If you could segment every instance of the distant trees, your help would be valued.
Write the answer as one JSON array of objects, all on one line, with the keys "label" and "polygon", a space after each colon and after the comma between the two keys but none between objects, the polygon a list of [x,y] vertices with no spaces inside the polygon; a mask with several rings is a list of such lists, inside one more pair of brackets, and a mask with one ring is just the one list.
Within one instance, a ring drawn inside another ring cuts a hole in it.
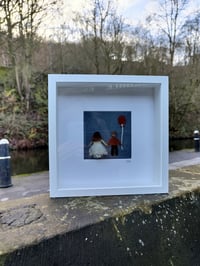
[{"label": "distant trees", "polygon": [[163,27],[161,26],[161,29],[165,36],[167,37],[168,41],[170,63],[170,65],[173,65],[174,63],[175,52],[178,47],[179,49],[180,43],[179,37],[180,33],[181,27],[183,23],[182,19],[183,19],[182,15],[186,8],[188,3],[188,0],[163,0],[160,5],[161,9],[161,16],[160,14],[161,21],[161,25],[163,21],[164,25]]},{"label": "distant trees", "polygon": [[[166,56],[168,67],[166,68],[164,73],[170,77],[170,103],[169,101],[170,108],[170,135],[187,134],[190,126],[192,131],[194,120],[191,124],[191,117],[193,116],[200,122],[198,115],[199,111],[198,111],[199,87],[197,83],[197,73],[199,66],[195,63],[193,55],[197,52],[196,60],[199,53],[198,48],[198,38],[200,34],[197,24],[198,24],[198,16],[187,17],[187,9],[190,5],[191,1],[187,0],[160,0],[160,10],[151,19],[151,25],[156,25],[157,31],[157,40],[161,41],[163,49],[165,47]],[[200,14],[198,10],[196,14]]]},{"label": "distant trees", "polygon": [[185,48],[184,53],[184,58],[185,64],[194,64],[199,63],[200,57],[199,59],[200,49],[200,12],[195,14],[195,16],[191,18],[188,18],[183,25],[182,30],[182,37],[181,35],[184,45]]},{"label": "distant trees", "polygon": [[[199,108],[200,94],[200,9],[186,17],[186,9],[193,0],[159,0],[160,11],[144,20],[136,26],[127,25],[125,18],[118,11],[116,2],[109,0],[91,0],[88,5],[74,15],[73,20],[69,21],[62,11],[62,0],[56,1],[38,0],[1,0],[0,5],[1,18],[0,23],[0,42],[1,46],[0,57],[0,64],[5,67],[0,69],[0,90],[1,94],[0,119],[0,128],[3,124],[13,134],[18,134],[19,138],[38,138],[38,134],[47,131],[47,73],[102,74],[157,75],[168,75],[170,80],[170,136],[186,136],[191,135],[194,128],[200,128],[200,112]],[[50,33],[47,39],[38,33],[46,13],[51,7],[56,9],[52,11],[59,23],[49,27]],[[9,113],[6,119],[2,116]]]},{"label": "distant trees", "polygon": [[92,71],[97,74],[103,73],[112,74],[122,74],[122,61],[124,54],[124,38],[125,24],[122,17],[117,14],[116,9],[114,2],[110,0],[106,1],[100,0],[92,0],[89,8],[84,11],[83,13],[77,12],[76,17],[74,21],[78,27],[81,38],[81,42],[83,46],[88,59],[93,66],[94,70]]},{"label": "distant trees", "polygon": [[[13,68],[14,72],[16,88],[21,102],[21,107],[25,106],[23,107],[28,111],[30,107],[30,98],[32,86],[32,78],[33,68],[32,61],[33,55],[35,51],[35,46],[38,40],[37,31],[42,19],[40,15],[44,12],[47,7],[44,0],[39,1],[35,0],[2,0],[0,4],[0,11],[1,15],[0,28],[6,34],[2,35],[3,39],[2,40],[5,48],[4,51],[9,59],[9,66]],[[51,1],[48,5],[55,3]]]},{"label": "distant trees", "polygon": [[186,84],[188,93],[190,95],[190,99],[191,107],[194,118],[195,116],[196,121],[190,118],[190,125],[196,128],[199,128],[199,123],[200,111],[199,107],[200,97],[200,80],[199,76],[200,70],[200,12],[196,12],[192,17],[187,18],[182,28],[182,34],[181,38],[183,43],[183,53],[184,57],[183,58],[185,73],[185,75],[187,78]]},{"label": "distant trees", "polygon": [[[41,99],[43,94],[43,84],[38,83],[37,67],[33,63],[33,59],[37,50],[40,39],[38,38],[37,31],[40,24],[46,8],[54,2],[50,1],[48,4],[43,0],[39,1],[35,0],[2,0],[0,3],[0,12],[1,16],[0,25],[1,61],[3,58],[4,66],[8,67],[0,70],[0,80],[3,80],[1,98],[2,96],[2,103],[0,117],[0,127],[10,139],[13,146],[17,146],[17,141],[23,138],[29,147],[33,145],[28,144],[32,141],[36,146],[41,144],[46,137],[47,131],[47,92],[45,96],[45,106],[46,111],[40,113],[41,107],[44,103]],[[37,99],[37,105],[34,103]],[[38,87],[40,88],[38,93]]]}]

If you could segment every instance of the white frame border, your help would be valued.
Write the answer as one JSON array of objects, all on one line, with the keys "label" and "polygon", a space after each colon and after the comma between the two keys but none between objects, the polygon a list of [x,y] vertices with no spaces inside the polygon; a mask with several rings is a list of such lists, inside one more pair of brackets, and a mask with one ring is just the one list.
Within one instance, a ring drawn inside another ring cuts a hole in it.
[{"label": "white frame border", "polygon": [[[114,195],[139,194],[168,193],[168,77],[164,76],[131,76],[99,75],[76,75],[54,74],[50,74],[48,77],[48,95],[49,129],[49,166],[50,188],[50,197],[63,197],[86,196]],[[158,90],[155,96],[156,122],[158,142],[156,148],[158,152],[155,156],[155,158],[158,169],[156,170],[159,175],[159,182],[156,184],[140,186],[132,186],[110,187],[82,188],[84,187],[75,188],[59,187],[59,179],[63,178],[58,175],[59,171],[57,161],[57,139],[57,133],[59,129],[57,126],[57,112],[58,108],[57,105],[57,85],[63,83],[63,84],[78,83],[82,84],[85,83],[94,83],[99,84],[102,83],[112,83],[119,84],[129,83],[136,87],[142,85],[147,91],[149,86],[158,87]]]}]

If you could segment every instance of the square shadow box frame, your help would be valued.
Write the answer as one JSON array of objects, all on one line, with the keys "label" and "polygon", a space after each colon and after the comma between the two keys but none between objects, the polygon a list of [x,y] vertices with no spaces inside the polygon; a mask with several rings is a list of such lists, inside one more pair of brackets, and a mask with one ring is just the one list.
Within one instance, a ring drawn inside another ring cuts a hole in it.
[{"label": "square shadow box frame", "polygon": [[86,75],[49,74],[48,81],[49,146],[50,197],[63,197],[86,196],[141,194],[168,193],[168,77],[164,76]]}]

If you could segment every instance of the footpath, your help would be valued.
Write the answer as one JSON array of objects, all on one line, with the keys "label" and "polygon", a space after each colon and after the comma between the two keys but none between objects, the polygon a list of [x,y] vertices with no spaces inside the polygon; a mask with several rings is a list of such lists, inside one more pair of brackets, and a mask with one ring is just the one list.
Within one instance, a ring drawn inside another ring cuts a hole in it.
[{"label": "footpath", "polygon": [[[13,186],[6,188],[0,188],[0,200],[1,202],[9,200],[21,198],[26,197],[31,197],[31,196],[40,194],[49,193],[49,173],[50,172],[46,171],[44,172],[36,173],[25,175],[21,175],[13,177],[12,178],[12,182]],[[200,152],[195,152],[192,150],[183,150],[179,151],[169,152],[169,170],[174,170],[187,166],[200,164]]]}]

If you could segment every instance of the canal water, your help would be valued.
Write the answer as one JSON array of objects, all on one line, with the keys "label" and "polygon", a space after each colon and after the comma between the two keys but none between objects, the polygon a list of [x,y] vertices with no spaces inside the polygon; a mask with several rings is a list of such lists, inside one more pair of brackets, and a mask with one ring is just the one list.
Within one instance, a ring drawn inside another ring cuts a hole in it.
[{"label": "canal water", "polygon": [[194,141],[191,137],[190,139],[170,139],[169,142],[169,151],[171,152],[179,150],[188,149],[193,149],[194,147]]},{"label": "canal water", "polygon": [[49,149],[35,149],[33,150],[11,151],[10,153],[11,157],[11,172],[12,176],[23,174],[45,171],[49,169],[48,150]]},{"label": "canal water", "polygon": [[[48,149],[33,149],[35,150],[19,151],[11,151],[11,168],[12,176],[23,174],[45,171],[49,169]],[[192,149],[194,146],[194,141],[191,139],[183,139],[179,140],[170,140],[169,145],[169,151],[174,151],[184,149]]]}]

